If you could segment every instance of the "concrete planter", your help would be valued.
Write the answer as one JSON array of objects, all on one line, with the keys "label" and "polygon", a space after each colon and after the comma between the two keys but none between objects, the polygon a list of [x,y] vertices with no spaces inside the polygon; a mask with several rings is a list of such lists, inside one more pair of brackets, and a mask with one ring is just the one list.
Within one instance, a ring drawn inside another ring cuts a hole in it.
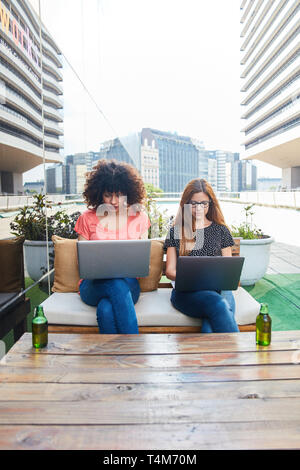
[{"label": "concrete planter", "polygon": [[[25,270],[29,276],[32,280],[37,281],[41,278],[41,276],[47,272],[47,241],[35,241],[25,240],[24,245],[24,256]],[[52,241],[48,242],[49,248],[49,256],[54,250]],[[49,281],[46,277],[42,282],[46,284]],[[49,277],[52,282],[54,278],[54,273]],[[50,260],[51,263],[51,257]]]},{"label": "concrete planter", "polygon": [[245,258],[240,281],[242,286],[253,285],[262,278],[265,274],[267,270],[269,263],[270,255],[270,251],[271,245],[274,241],[274,237],[268,237],[260,239],[250,239],[252,240],[244,239],[240,239],[240,256],[246,257]]}]

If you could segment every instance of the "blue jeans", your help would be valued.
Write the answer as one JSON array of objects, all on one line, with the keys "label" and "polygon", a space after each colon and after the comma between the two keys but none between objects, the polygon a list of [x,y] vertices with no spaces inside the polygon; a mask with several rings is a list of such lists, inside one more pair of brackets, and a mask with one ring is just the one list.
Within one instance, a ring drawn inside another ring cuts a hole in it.
[{"label": "blue jeans", "polygon": [[235,332],[239,331],[234,315],[235,311],[235,301],[231,291],[222,291],[220,294],[213,291],[205,291],[183,292],[177,291],[173,288],[171,296],[171,302],[174,307],[181,312],[189,316],[203,319],[202,320],[201,333]]},{"label": "blue jeans", "polygon": [[138,327],[135,309],[134,305],[138,300],[140,293],[140,288],[138,280],[134,278],[126,278],[122,279],[107,279],[83,280],[80,285],[80,298],[87,304],[93,306],[97,306],[97,320],[100,334],[138,334]]}]

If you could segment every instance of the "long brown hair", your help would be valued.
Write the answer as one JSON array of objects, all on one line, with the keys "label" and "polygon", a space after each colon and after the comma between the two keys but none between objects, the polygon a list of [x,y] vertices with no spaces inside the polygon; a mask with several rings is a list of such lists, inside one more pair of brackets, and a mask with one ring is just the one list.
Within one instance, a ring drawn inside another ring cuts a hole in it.
[{"label": "long brown hair", "polygon": [[[190,181],[185,188],[181,196],[180,206],[174,221],[174,225],[179,229],[180,237],[180,245],[179,254],[182,256],[187,255],[186,242],[194,238],[192,234],[195,232],[195,219],[190,213],[185,215],[185,205],[190,203],[192,196],[196,193],[203,192],[209,197],[210,203],[208,211],[206,215],[207,219],[217,224],[226,226],[223,214],[216,196],[211,185],[204,179],[197,178]],[[188,222],[188,226],[184,226],[184,222],[191,221],[191,225]]]}]

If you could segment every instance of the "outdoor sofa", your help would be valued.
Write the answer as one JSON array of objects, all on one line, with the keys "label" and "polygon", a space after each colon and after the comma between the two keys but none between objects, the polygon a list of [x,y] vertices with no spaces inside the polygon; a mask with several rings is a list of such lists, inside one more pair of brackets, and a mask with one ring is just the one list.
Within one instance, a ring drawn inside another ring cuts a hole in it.
[{"label": "outdoor sofa", "polygon": [[[98,332],[96,316],[96,307],[87,306],[80,298],[78,291],[78,283],[79,279],[76,240],[66,239],[53,235],[54,251],[55,255],[54,260],[55,276],[51,294],[42,304],[49,323],[49,332],[64,333],[68,332],[87,333]],[[165,265],[162,240],[151,240],[150,272],[148,277],[139,279],[141,290],[140,298],[135,306],[140,333],[188,333],[201,331],[201,320],[186,316],[173,307],[170,300],[172,286],[170,282],[161,282],[161,278],[164,273]],[[255,327],[255,320],[260,308],[260,304],[243,288],[239,287],[237,291],[233,292],[236,303],[236,318],[240,331],[253,331]],[[235,239],[236,244],[233,248],[233,256],[239,256],[239,240]]]}]

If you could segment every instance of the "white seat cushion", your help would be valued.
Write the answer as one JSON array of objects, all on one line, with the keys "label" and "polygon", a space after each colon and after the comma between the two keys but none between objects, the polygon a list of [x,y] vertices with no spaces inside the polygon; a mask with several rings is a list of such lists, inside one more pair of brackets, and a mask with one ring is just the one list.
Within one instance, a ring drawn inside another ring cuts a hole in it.
[{"label": "white seat cushion", "polygon": [[[155,291],[149,292],[142,292],[138,301],[135,307],[139,326],[194,326],[201,325],[201,320],[189,317],[174,309],[170,301],[171,289],[165,288],[160,288]],[[97,326],[96,313],[96,307],[92,307],[85,304],[81,299],[78,293],[59,293],[55,292],[42,303],[49,324],[76,325]],[[259,312],[260,304],[243,288],[239,286],[238,290],[233,292],[236,303],[236,319],[238,324],[242,325],[254,323],[257,315]]]}]

